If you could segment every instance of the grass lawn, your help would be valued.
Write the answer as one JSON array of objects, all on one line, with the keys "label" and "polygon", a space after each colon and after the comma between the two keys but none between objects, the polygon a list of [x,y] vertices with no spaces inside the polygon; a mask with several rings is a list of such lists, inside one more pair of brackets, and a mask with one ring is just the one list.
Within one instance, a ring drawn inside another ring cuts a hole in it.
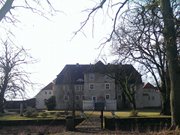
[{"label": "grass lawn", "polygon": [[[166,118],[170,118],[170,116],[160,115],[160,112],[154,111],[148,111],[150,112],[146,111],[138,111],[137,117],[141,117],[152,118],[157,118],[155,117],[160,118],[158,117]],[[117,118],[127,118],[131,117],[131,111],[117,111],[115,112],[114,113],[114,117]],[[85,112],[86,116],[91,117],[99,117],[101,112],[93,111],[95,112],[89,111],[85,111],[84,114]],[[110,112],[104,111],[103,114],[105,117],[113,117],[113,116],[112,112]],[[134,118],[133,116],[132,118]]]},{"label": "grass lawn", "polygon": [[37,116],[33,117],[20,116],[20,114],[1,114],[0,116],[0,120],[9,120],[7,121],[12,120],[39,120],[44,119],[42,120],[47,119],[63,119],[66,117],[62,115],[57,115],[57,111],[52,111],[54,112],[50,111],[52,112],[48,111],[45,111],[47,112],[38,112]]},{"label": "grass lawn", "polygon": [[[45,119],[56,119],[58,116],[58,119],[65,119],[65,117],[69,114],[63,114],[64,111],[47,111],[43,112],[38,112],[38,115],[35,117],[30,117],[20,116],[20,114],[3,115],[0,115],[0,120],[22,120]],[[131,111],[118,111],[114,112],[114,116],[111,111],[104,111],[103,113],[104,117],[108,117],[123,118],[136,118],[129,115],[131,115]],[[170,116],[168,116],[160,115],[160,113],[156,111],[144,111],[140,110],[142,111],[138,111],[137,117],[148,118],[166,118],[170,118]],[[99,111],[84,111],[84,114],[78,111],[76,111],[76,116],[93,117],[100,117],[101,112]]]}]

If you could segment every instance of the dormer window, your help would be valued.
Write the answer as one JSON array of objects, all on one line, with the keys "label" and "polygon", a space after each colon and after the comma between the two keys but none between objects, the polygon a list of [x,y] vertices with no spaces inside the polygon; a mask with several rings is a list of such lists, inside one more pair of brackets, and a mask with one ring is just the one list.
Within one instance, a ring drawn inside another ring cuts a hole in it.
[{"label": "dormer window", "polygon": [[84,80],[80,78],[76,80],[78,81],[76,82],[83,83],[84,81]]}]

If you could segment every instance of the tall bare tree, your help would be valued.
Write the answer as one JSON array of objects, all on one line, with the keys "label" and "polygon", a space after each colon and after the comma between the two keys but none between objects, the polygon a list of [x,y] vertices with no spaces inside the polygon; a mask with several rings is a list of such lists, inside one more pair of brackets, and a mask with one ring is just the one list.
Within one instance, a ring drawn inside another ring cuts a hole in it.
[{"label": "tall bare tree", "polygon": [[116,83],[118,87],[118,91],[116,91],[116,93],[120,93],[119,89],[120,90],[122,90],[122,101],[123,107],[127,107],[125,105],[126,99],[127,99],[131,106],[133,110],[137,110],[135,97],[136,91],[136,87],[142,84],[141,76],[132,65],[113,64],[108,64],[107,68],[105,70],[106,75],[113,79],[115,79]]},{"label": "tall bare tree", "polygon": [[112,47],[113,55],[118,55],[118,59],[122,61],[129,61],[136,62],[143,66],[144,68],[143,72],[146,71],[145,73],[150,72],[155,80],[156,84],[162,95],[162,109],[161,113],[163,114],[170,115],[170,93],[169,88],[170,90],[169,82],[167,62],[165,49],[164,42],[162,36],[162,19],[160,14],[159,17],[153,14],[161,11],[159,7],[147,7],[143,5],[139,5],[139,6],[138,10],[137,8],[124,12],[122,16],[124,18],[121,22],[115,33],[112,38]]},{"label": "tall bare tree", "polygon": [[0,52],[0,112],[3,112],[4,108],[5,98],[7,96],[12,96],[14,97],[19,96],[23,96],[25,95],[26,87],[33,84],[32,83],[29,77],[30,73],[26,72],[24,68],[24,66],[27,66],[27,64],[30,64],[36,61],[26,52],[28,51],[23,48],[19,48],[9,43],[11,42],[7,41],[6,41],[1,43],[2,48]]},{"label": "tall bare tree", "polygon": [[[179,2],[176,0],[171,1],[169,0],[149,0],[143,1],[131,0],[133,1],[127,0],[121,1],[105,0],[101,0],[100,2],[96,4],[93,8],[90,9],[86,20],[82,22],[82,26],[80,28],[75,34],[77,34],[77,32],[82,30],[90,19],[101,9],[105,9],[108,11],[113,8],[116,10],[115,14],[113,17],[109,17],[113,20],[113,26],[109,36],[106,41],[107,42],[111,41],[113,34],[116,33],[117,24],[119,19],[124,19],[120,17],[123,11],[122,9],[125,8],[128,10],[131,8],[137,8],[137,6],[142,5],[147,8],[148,6],[153,8],[155,5],[155,7],[159,7],[161,12],[155,12],[153,13],[158,17],[159,17],[159,13],[162,15],[163,20],[162,20],[164,44],[166,55],[167,53],[168,71],[170,79],[171,91],[171,112],[173,117],[172,118],[172,125],[178,126],[179,125],[180,127],[180,109],[177,108],[180,106],[180,101],[178,98],[180,95],[179,89],[180,87],[180,68],[178,64],[179,63],[178,59],[179,55],[177,47],[176,37],[177,37],[176,33],[176,29],[179,28],[179,15],[174,13],[179,13],[178,9],[180,5],[178,4],[175,6],[173,6],[175,1],[177,3]],[[178,10],[173,10],[176,8]]]},{"label": "tall bare tree", "polygon": [[[160,0],[160,5],[164,23],[164,27],[163,32],[164,40],[166,48],[167,57],[170,80],[171,88],[171,92],[170,96],[171,100],[171,105],[172,121],[172,125],[175,126],[180,126],[180,107],[179,109],[180,103],[180,98],[179,100],[180,94],[180,66],[178,60],[179,55],[177,47],[176,36],[176,28],[175,21],[176,21],[173,14],[173,9],[172,9],[170,0]],[[180,25],[179,23],[178,25]]]},{"label": "tall bare tree", "polygon": [[0,3],[0,23],[3,20],[13,23],[14,23],[14,20],[15,22],[17,18],[15,18],[14,13],[15,10],[19,8],[23,8],[31,11],[34,13],[36,13],[42,16],[46,16],[45,15],[47,12],[52,13],[57,10],[54,9],[51,3],[51,1],[47,0],[44,1],[40,0],[20,0],[22,1],[14,0],[1,0]]}]

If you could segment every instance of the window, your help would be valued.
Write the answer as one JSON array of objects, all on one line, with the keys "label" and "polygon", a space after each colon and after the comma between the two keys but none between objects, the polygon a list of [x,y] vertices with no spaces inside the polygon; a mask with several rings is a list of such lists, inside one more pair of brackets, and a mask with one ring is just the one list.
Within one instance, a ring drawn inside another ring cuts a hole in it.
[{"label": "window", "polygon": [[84,90],[84,85],[81,85],[81,90]]},{"label": "window", "polygon": [[121,100],[121,95],[118,95],[118,100]]},{"label": "window", "polygon": [[108,93],[105,97],[106,100],[109,100],[110,99],[110,95]]},{"label": "window", "polygon": [[82,96],[82,100],[85,100],[85,96],[83,94]]},{"label": "window", "polygon": [[89,84],[89,89],[92,90],[94,89],[94,84]]},{"label": "window", "polygon": [[105,89],[110,89],[110,84],[109,83],[105,83]]},{"label": "window", "polygon": [[48,102],[47,101],[47,99],[44,99],[44,103]]},{"label": "window", "polygon": [[89,73],[89,80],[94,80],[95,79],[95,75],[91,73],[90,75]]},{"label": "window", "polygon": [[79,100],[79,95],[76,95],[76,100]]},{"label": "window", "polygon": [[94,101],[96,101],[96,96],[93,96],[92,99]]},{"label": "window", "polygon": [[151,100],[149,94],[145,93],[143,93],[143,96],[147,98],[149,100]]},{"label": "window", "polygon": [[156,99],[154,98],[156,97],[152,96],[152,100]]},{"label": "window", "polygon": [[76,91],[80,91],[84,90],[84,86],[82,85],[76,85],[75,88]]},{"label": "window", "polygon": [[76,108],[76,109],[80,109],[80,105],[79,104],[75,104]]},{"label": "window", "polygon": [[64,100],[68,100],[69,98],[66,94],[64,97]]},{"label": "window", "polygon": [[46,90],[45,93],[46,94],[47,94]]},{"label": "window", "polygon": [[75,90],[80,90],[80,89],[79,85],[76,85],[75,88]]},{"label": "window", "polygon": [[51,92],[48,93],[51,94]]}]

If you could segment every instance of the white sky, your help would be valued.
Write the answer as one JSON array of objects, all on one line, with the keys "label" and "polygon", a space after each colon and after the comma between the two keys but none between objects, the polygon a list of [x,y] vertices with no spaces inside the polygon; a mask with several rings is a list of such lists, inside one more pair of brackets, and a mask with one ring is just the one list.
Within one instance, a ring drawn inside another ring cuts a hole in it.
[{"label": "white sky", "polygon": [[[85,64],[94,63],[98,56],[100,49],[97,49],[102,41],[103,37],[107,36],[108,32],[106,31],[110,30],[110,25],[106,25],[108,22],[109,18],[103,18],[103,11],[100,11],[99,15],[95,18],[94,29],[92,29],[92,20],[87,24],[84,30],[85,36],[80,32],[72,41],[73,32],[77,30],[80,26],[80,22],[84,21],[85,17],[87,17],[87,12],[80,12],[83,10],[92,7],[95,3],[89,0],[59,0],[54,3],[56,9],[63,11],[65,13],[58,13],[54,16],[49,17],[50,21],[44,18],[34,14],[25,10],[18,10],[13,13],[17,13],[17,18],[22,22],[17,24],[17,27],[11,26],[10,30],[12,31],[15,36],[17,44],[23,46],[27,49],[30,49],[30,54],[40,62],[29,66],[28,70],[33,71],[32,80],[38,83],[43,85],[31,92],[29,96],[32,97],[37,94],[40,90],[42,88],[54,79],[55,79],[57,74],[59,74],[63,67],[67,64],[74,64],[78,63],[81,64]],[[91,31],[94,30],[94,32]]]},{"label": "white sky", "polygon": [[[54,79],[60,72],[66,64],[74,64],[78,63],[81,64],[85,64],[94,63],[100,53],[100,49],[97,49],[102,41],[103,43],[103,38],[107,36],[111,31],[112,25],[112,19],[107,15],[107,11],[100,10],[96,15],[94,19],[94,24],[91,19],[84,29],[85,37],[81,32],[71,40],[74,31],[80,28],[80,23],[85,20],[87,16],[87,12],[81,12],[85,9],[93,7],[96,3],[91,0],[54,0],[54,4],[55,8],[64,12],[65,13],[60,12],[53,16],[49,16],[50,21],[31,12],[26,10],[20,9],[15,11],[16,17],[22,22],[17,24],[16,28],[10,24],[6,24],[9,30],[11,30],[15,36],[16,44],[25,47],[26,49],[30,49],[30,53],[33,57],[39,61],[39,62],[33,65],[29,65],[27,70],[30,70],[33,74],[31,77],[33,81],[37,83],[43,85],[37,86],[35,90],[29,90],[32,92],[27,96],[31,97],[35,96],[40,90]],[[111,60],[108,49],[109,46],[107,45],[102,54],[104,53],[109,56],[107,61]],[[109,15],[116,13],[110,10],[110,11]],[[106,14],[106,16],[103,15]],[[94,27],[94,29],[91,28]]]}]

